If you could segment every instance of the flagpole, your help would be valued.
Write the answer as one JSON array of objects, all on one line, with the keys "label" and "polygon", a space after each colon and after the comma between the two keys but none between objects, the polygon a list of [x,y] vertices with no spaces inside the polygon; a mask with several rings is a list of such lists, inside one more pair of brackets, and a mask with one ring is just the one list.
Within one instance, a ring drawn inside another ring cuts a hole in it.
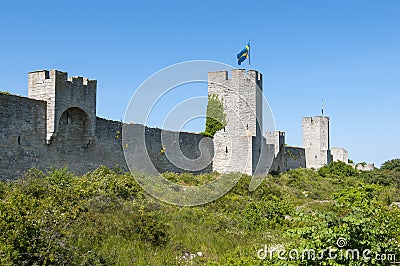
[{"label": "flagpole", "polygon": [[251,67],[251,61],[250,60],[251,58],[250,53],[251,55],[251,50],[250,37],[248,43],[249,47],[248,56],[249,57],[248,60],[249,58],[248,63],[248,73]]},{"label": "flagpole", "polygon": [[251,56],[250,57],[251,51],[251,50],[250,37],[248,42],[249,44],[249,71],[251,66],[250,60]]}]

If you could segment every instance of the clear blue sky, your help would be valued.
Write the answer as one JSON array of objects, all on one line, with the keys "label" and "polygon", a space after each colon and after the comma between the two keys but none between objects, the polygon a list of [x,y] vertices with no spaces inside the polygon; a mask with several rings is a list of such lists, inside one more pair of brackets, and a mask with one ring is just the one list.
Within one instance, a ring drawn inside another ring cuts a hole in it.
[{"label": "clear blue sky", "polygon": [[264,90],[275,117],[277,129],[286,131],[287,141],[289,145],[301,145],[301,117],[320,115],[321,98],[325,98],[326,114],[331,117],[331,147],[346,147],[351,158],[356,161],[375,162],[378,166],[385,160],[400,157],[399,126],[400,108],[400,1],[395,0],[277,1],[180,1],[38,1],[4,1],[0,10],[0,90],[6,90],[16,94],[27,95],[27,72],[42,69],[57,69],[69,72],[70,76],[79,75],[98,80],[98,116],[119,120],[123,118],[125,109],[132,94],[143,81],[157,71],[172,64],[188,60],[207,59],[235,65],[235,55],[244,47],[250,35],[252,47],[252,67],[264,74]]}]

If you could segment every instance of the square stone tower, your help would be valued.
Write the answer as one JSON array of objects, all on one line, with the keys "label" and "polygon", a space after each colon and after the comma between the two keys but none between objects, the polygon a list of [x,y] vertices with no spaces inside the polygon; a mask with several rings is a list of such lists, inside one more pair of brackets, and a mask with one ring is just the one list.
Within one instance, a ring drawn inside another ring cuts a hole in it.
[{"label": "square stone tower", "polygon": [[331,151],[332,157],[332,161],[334,162],[341,161],[347,163],[348,163],[348,151],[343,148],[332,148]]},{"label": "square stone tower", "polygon": [[28,97],[33,99],[47,101],[46,124],[46,143],[50,145],[54,138],[56,138],[60,127],[62,128],[66,124],[73,125],[75,128],[80,127],[82,132],[77,134],[83,134],[85,139],[89,142],[93,139],[95,133],[96,113],[96,93],[97,81],[81,77],[74,77],[68,78],[68,73],[55,70],[47,71],[48,70],[36,71],[28,73]]},{"label": "square stone tower", "polygon": [[254,70],[250,70],[246,73],[245,69],[232,69],[230,79],[227,71],[211,72],[208,75],[208,91],[209,95],[216,94],[218,98],[223,104],[226,116],[227,124],[224,129],[217,132],[214,136],[214,151],[213,170],[221,173],[238,172],[250,175],[261,174],[264,170],[259,164],[260,160],[261,150],[266,148],[265,138],[263,138],[262,133],[262,74]]},{"label": "square stone tower", "polygon": [[283,151],[284,153],[285,143],[285,132],[281,131],[275,131],[273,132],[270,131],[266,132],[266,143],[270,145],[273,145],[274,149],[275,157],[277,157],[280,151]]},{"label": "square stone tower", "polygon": [[318,169],[325,165],[329,164],[331,161],[330,145],[329,124],[329,117],[321,116],[317,116],[315,117],[304,117],[302,121],[303,133],[303,146],[305,150],[306,160],[306,167],[311,168]]}]

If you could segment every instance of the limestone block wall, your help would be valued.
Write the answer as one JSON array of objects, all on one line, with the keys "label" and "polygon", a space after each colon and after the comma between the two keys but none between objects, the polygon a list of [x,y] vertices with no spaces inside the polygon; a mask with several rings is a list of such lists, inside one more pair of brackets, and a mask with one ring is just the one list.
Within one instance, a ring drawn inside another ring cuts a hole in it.
[{"label": "limestone block wall", "polygon": [[235,69],[230,71],[231,77],[228,77],[228,71],[210,72],[208,75],[208,91],[209,95],[216,94],[223,104],[227,119],[227,123],[226,127],[215,134],[214,139],[215,154],[213,162],[213,170],[223,173],[236,172],[245,173],[251,175],[254,173],[260,157],[262,138],[261,132],[262,126],[262,75],[256,71],[251,70],[247,72],[243,69]]},{"label": "limestone block wall", "polygon": [[225,173],[238,172],[247,174],[252,176],[252,136],[248,136],[244,135],[240,136],[231,135],[230,133],[234,131],[228,126],[225,128],[227,129],[218,131],[214,136],[213,143],[214,141],[214,157],[212,167],[213,171],[216,171],[220,173]]},{"label": "limestone block wall", "polygon": [[94,138],[96,119],[96,91],[97,81],[81,77],[72,77],[68,78],[68,73],[55,70],[48,71],[46,70],[31,72],[28,75],[28,97],[33,99],[42,100],[47,102],[47,127],[46,138],[49,145],[53,138],[57,137],[58,128],[60,119],[63,115],[68,116],[69,108],[80,108],[87,116],[87,131],[86,133],[88,141]]},{"label": "limestone block wall", "polygon": [[284,159],[284,164],[283,171],[288,171],[293,169],[302,168],[306,168],[306,160],[305,149],[298,147],[285,146]]},{"label": "limestone block wall", "polygon": [[348,163],[348,151],[343,148],[331,148],[332,161],[337,162],[337,161],[341,161],[347,163]]},{"label": "limestone block wall", "polygon": [[252,163],[253,167],[252,170],[252,174],[255,176],[259,176],[268,174],[271,166],[272,166],[275,154],[274,146],[272,145],[268,145],[267,142],[266,138],[262,136],[253,136],[252,139]]},{"label": "limestone block wall", "polygon": [[46,102],[42,101],[33,100],[23,97],[12,95],[5,95],[0,93],[0,179],[11,178],[21,175],[26,168],[24,167],[27,165],[35,167],[41,164],[43,154],[41,148],[45,146],[46,118]]},{"label": "limestone block wall", "polygon": [[[280,172],[301,167],[318,169],[334,160],[348,161],[347,151],[343,149],[330,149],[329,128],[329,118],[321,116],[303,118],[303,148],[285,146],[285,132],[267,132],[265,139],[262,135],[262,75],[254,70],[235,69],[230,72],[230,78],[227,71],[212,72],[208,74],[209,79],[208,88],[209,94],[217,94],[224,107],[227,120],[227,126],[216,133],[213,140],[194,133],[176,132],[146,127],[142,125],[124,125],[120,122],[108,120],[96,117],[96,81],[80,77],[68,78],[67,73],[55,70],[30,72],[28,76],[28,92],[29,98],[12,95],[0,94],[0,179],[17,178],[28,168],[35,167],[45,170],[54,167],[58,168],[66,166],[76,174],[82,174],[95,169],[100,165],[114,166],[118,165],[124,170],[129,170],[125,158],[139,169],[145,169],[152,173],[168,171],[202,173],[214,170],[222,173],[239,172],[251,175],[265,174],[271,164],[271,170]],[[128,129],[128,143],[122,140],[124,129]],[[124,155],[123,145],[129,148],[129,153]],[[373,165],[368,165],[362,169],[373,169]]]},{"label": "limestone block wall", "polygon": [[[306,160],[305,149],[298,147],[284,146],[275,157],[271,167],[270,172],[284,172],[295,169],[300,168],[306,168]],[[273,149],[274,149],[274,145],[270,145]]]},{"label": "limestone block wall", "polygon": [[212,170],[212,164],[211,164],[214,154],[213,144],[212,139],[198,134],[183,132],[177,132],[158,129],[160,128],[146,128],[145,136],[145,140],[147,152],[150,156],[151,160],[159,173],[165,171],[178,173],[189,172],[197,174],[211,172]]},{"label": "limestone block wall", "polygon": [[359,163],[359,164],[356,165],[355,168],[360,171],[371,171],[375,169],[374,163],[364,164]]},{"label": "limestone block wall", "polygon": [[307,117],[303,118],[302,124],[303,128],[303,148],[305,149],[306,159],[306,167],[318,169],[325,165],[329,164],[331,161],[330,147],[329,130],[329,117],[317,116],[315,117]]},{"label": "limestone block wall", "polygon": [[[70,113],[70,122],[66,123],[65,117],[61,117],[58,135],[49,146],[46,142],[46,133],[47,125],[46,116],[47,106],[46,102],[13,95],[0,94],[0,180],[19,178],[28,168],[38,168],[42,170],[48,170],[53,167],[57,168],[66,167],[74,173],[81,175],[93,170],[102,164],[111,167],[117,165],[127,171],[127,167],[122,147],[122,123],[96,117],[95,135],[89,143],[80,137],[80,133],[84,133],[85,113],[81,114],[80,109]],[[194,133],[188,133],[166,132],[167,137],[178,134],[179,147],[188,158],[197,158],[200,154],[199,145],[205,156],[201,157],[205,160],[203,168],[193,172],[198,173],[211,171],[211,161],[213,154],[213,144],[211,139]],[[184,171],[166,159],[169,159],[160,153],[161,139],[161,129],[146,128],[146,143],[152,161],[160,172],[170,171],[177,172]],[[135,155],[143,158],[145,150],[136,148]]]},{"label": "limestone block wall", "polygon": [[[95,169],[100,165],[106,165],[111,167],[117,164],[121,166],[123,169],[127,169],[123,155],[120,139],[115,138],[116,132],[121,127],[120,123],[101,119],[97,119],[98,128],[96,133],[96,137],[89,145],[83,140],[79,138],[79,133],[82,133],[81,123],[70,123],[65,125],[59,137],[50,146],[46,142],[46,114],[47,106],[46,102],[13,95],[6,95],[0,94],[0,180],[18,178],[29,168],[38,168],[42,170],[48,170],[53,167],[58,168],[67,166],[73,173],[82,174]],[[72,114],[72,121],[76,117]]]},{"label": "limestone block wall", "polygon": [[275,131],[273,132],[266,132],[266,138],[267,144],[270,144],[274,145],[275,152],[275,156],[277,156],[280,151],[280,150],[284,149],[285,145],[285,132],[281,131]]}]

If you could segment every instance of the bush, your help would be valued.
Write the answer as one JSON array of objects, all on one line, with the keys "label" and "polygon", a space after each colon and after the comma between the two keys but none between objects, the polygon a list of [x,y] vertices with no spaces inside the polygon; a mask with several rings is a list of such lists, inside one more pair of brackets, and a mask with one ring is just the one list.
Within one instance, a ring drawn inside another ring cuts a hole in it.
[{"label": "bush", "polygon": [[[285,261],[278,258],[262,260],[257,258],[257,251],[265,245],[284,246],[285,250],[307,248],[321,250],[336,246],[338,237],[346,238],[348,248],[369,249],[374,253],[400,253],[400,209],[391,204],[395,196],[400,172],[390,165],[370,172],[360,173],[351,171],[340,163],[320,171],[324,176],[310,169],[297,169],[275,176],[270,176],[254,191],[250,192],[248,188],[251,176],[231,173],[230,178],[239,180],[236,186],[224,196],[206,205],[194,207],[178,207],[162,203],[144,193],[132,175],[119,170],[102,167],[83,176],[75,176],[66,169],[52,170],[46,174],[35,169],[29,171],[19,180],[0,183],[0,265],[289,265],[366,265],[360,261],[323,260],[309,261]],[[202,175],[164,173],[166,179],[185,185],[202,185],[221,176],[217,173]],[[369,261],[367,265],[380,264],[376,261]],[[198,252],[204,255],[192,258]]]},{"label": "bush", "polygon": [[[399,210],[391,210],[382,204],[378,199],[378,195],[383,188],[375,185],[365,185],[361,184],[353,189],[346,189],[336,194],[333,212],[312,212],[308,214],[303,213],[299,213],[294,219],[296,226],[289,231],[288,236],[297,238],[300,241],[292,243],[291,247],[302,250],[307,249],[313,249],[319,251],[331,248],[338,248],[337,241],[340,238],[344,238],[347,242],[344,249],[358,249],[362,255],[363,250],[371,250],[371,261],[367,264],[356,264],[361,261],[351,261],[339,258],[335,260],[329,260],[326,256],[324,260],[312,265],[390,265],[391,261],[386,261],[380,262],[376,260],[374,255],[380,253],[391,253],[398,254],[400,251],[399,240],[400,242],[399,232],[400,214]],[[306,260],[302,265],[309,265]]]},{"label": "bush", "polygon": [[323,177],[331,176],[335,176],[340,178],[353,177],[358,175],[358,171],[351,166],[343,162],[339,161],[337,162],[333,162],[328,165],[323,166],[323,167],[318,170],[318,174],[322,176]]},{"label": "bush", "polygon": [[139,196],[141,190],[131,174],[119,174],[105,166],[98,169],[82,177],[75,176],[65,169],[52,170],[46,175],[34,169],[27,172],[23,178],[7,183],[2,183],[0,187],[1,196],[0,201],[0,265],[59,265],[80,264],[84,261],[89,264],[113,264],[113,259],[104,256],[100,253],[102,244],[105,239],[116,236],[134,240],[138,239],[144,243],[148,243],[155,246],[162,245],[168,240],[167,226],[157,212],[153,210],[146,211],[147,204],[132,204],[131,199],[142,200]]},{"label": "bush", "polygon": [[249,230],[264,230],[270,228],[274,229],[278,227],[286,224],[285,216],[291,214],[293,210],[285,201],[282,201],[275,197],[268,197],[270,198],[257,202],[250,202],[244,209],[241,215],[244,219],[245,224]]}]

